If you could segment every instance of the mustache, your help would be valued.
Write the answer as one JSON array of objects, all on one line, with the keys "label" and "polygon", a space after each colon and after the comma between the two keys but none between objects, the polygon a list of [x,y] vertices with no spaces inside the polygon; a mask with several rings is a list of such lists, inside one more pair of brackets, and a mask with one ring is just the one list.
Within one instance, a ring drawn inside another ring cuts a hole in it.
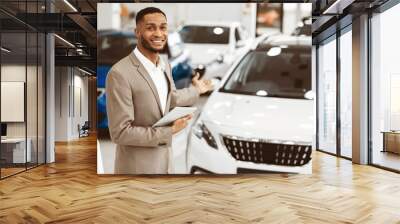
[{"label": "mustache", "polygon": [[166,40],[162,49],[157,49],[153,48],[149,42],[150,41],[148,41],[142,37],[141,36],[140,41],[141,45],[146,49],[154,53],[163,53],[167,51],[167,42]]}]

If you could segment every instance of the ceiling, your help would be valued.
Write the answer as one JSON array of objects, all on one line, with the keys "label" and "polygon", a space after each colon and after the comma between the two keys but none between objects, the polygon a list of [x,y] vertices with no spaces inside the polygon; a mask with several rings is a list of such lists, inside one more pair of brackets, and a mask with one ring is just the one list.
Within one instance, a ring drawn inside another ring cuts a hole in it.
[{"label": "ceiling", "polygon": [[47,6],[45,0],[0,0],[0,22],[2,33],[2,45],[13,50],[7,56],[8,60],[17,61],[22,61],[27,54],[29,59],[37,50],[36,46],[29,43],[26,45],[25,41],[31,39],[29,32],[39,33],[48,32],[56,33],[58,37],[55,38],[56,65],[72,65],[81,67],[94,72],[96,71],[96,29],[97,25],[96,4],[99,1],[91,0],[47,0]]},{"label": "ceiling", "polygon": [[379,7],[389,0],[313,0],[312,19],[312,31],[313,43],[315,44],[325,39],[333,34],[337,31],[352,23],[353,18],[365,13],[372,12]]}]

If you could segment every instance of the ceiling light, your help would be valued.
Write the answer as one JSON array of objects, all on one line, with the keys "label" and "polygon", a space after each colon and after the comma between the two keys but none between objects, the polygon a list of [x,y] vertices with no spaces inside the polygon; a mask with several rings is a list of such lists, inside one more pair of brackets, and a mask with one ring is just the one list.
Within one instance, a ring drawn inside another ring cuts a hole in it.
[{"label": "ceiling light", "polygon": [[325,15],[334,14],[332,15],[342,14],[344,9],[346,8],[354,2],[356,0],[336,0],[326,9],[321,13]]},{"label": "ceiling light", "polygon": [[69,0],[64,0],[64,3],[68,5],[73,11],[78,12],[78,10],[69,2],[67,1]]},{"label": "ceiling light", "polygon": [[78,67],[78,71],[79,70],[84,73],[90,76],[93,74],[85,70]]},{"label": "ceiling light", "polygon": [[315,93],[311,90],[307,91],[304,95],[304,98],[309,99],[311,100],[315,98]]},{"label": "ceiling light", "polygon": [[279,55],[281,52],[281,48],[279,47],[273,47],[269,49],[267,53],[267,55],[272,57],[275,56]]},{"label": "ceiling light", "polygon": [[263,90],[258,90],[256,93],[257,96],[267,96],[268,95],[267,91]]},{"label": "ceiling light", "polygon": [[7,53],[10,53],[12,51],[6,48],[2,47],[1,46],[1,51],[3,51]]},{"label": "ceiling light", "polygon": [[222,28],[221,27],[217,27],[213,29],[213,33],[217,35],[220,35],[224,32]]},{"label": "ceiling light", "polygon": [[60,36],[56,34],[53,35],[68,45],[74,48],[75,48],[75,45],[74,45],[65,39]]}]

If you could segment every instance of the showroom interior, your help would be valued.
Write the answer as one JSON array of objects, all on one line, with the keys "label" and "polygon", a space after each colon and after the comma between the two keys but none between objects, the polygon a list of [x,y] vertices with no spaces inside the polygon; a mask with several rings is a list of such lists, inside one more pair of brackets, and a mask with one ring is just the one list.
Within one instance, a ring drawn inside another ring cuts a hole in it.
[{"label": "showroom interior", "polygon": [[[396,54],[400,49],[397,21],[400,21],[400,3],[396,0],[375,0],[365,1],[343,0],[311,0],[305,8],[311,8],[311,17],[303,20],[302,7],[287,6],[279,8],[279,22],[263,30],[257,24],[257,5],[246,2],[231,4],[228,13],[214,17],[237,21],[237,15],[241,15],[239,23],[247,27],[246,36],[255,37],[261,32],[268,35],[277,33],[312,37],[312,89],[315,93],[313,108],[312,175],[269,173],[258,175],[251,174],[189,177],[185,167],[178,177],[155,176],[120,176],[98,175],[112,173],[112,169],[107,167],[114,158],[115,151],[101,148],[114,147],[109,140],[99,138],[109,135],[101,125],[104,125],[99,102],[104,86],[99,48],[100,35],[132,29],[134,14],[127,1],[101,0],[1,0],[0,5],[0,70],[1,92],[0,199],[0,222],[4,219],[6,223],[30,220],[37,223],[67,221],[75,222],[93,220],[103,223],[128,220],[143,223],[224,222],[228,223],[271,222],[298,222],[397,223],[400,219],[398,211],[400,203],[393,199],[399,196],[400,150],[400,69]],[[165,10],[189,18],[203,19],[200,6],[176,8],[170,4],[164,3]],[[177,15],[170,20],[176,30],[183,23]],[[177,145],[185,146],[186,136],[180,136],[175,139]],[[178,199],[182,190],[188,202],[181,203]],[[199,108],[207,102],[208,95],[200,99]],[[275,7],[281,1],[269,1],[270,7]],[[121,3],[116,7],[107,7],[107,3]],[[98,18],[99,9],[108,16]],[[249,211],[248,205],[254,206],[254,211]],[[185,160],[186,154],[177,159]],[[191,133],[189,127],[184,134]],[[133,210],[139,214],[129,214]],[[305,1],[289,1],[301,3]]]},{"label": "showroom interior", "polygon": [[81,10],[87,12],[86,17],[75,15],[70,18],[66,15],[62,15],[61,12],[74,12],[75,9],[64,3],[56,1],[1,1],[1,81],[2,85],[1,122],[2,133],[1,156],[1,175],[2,179],[38,166],[55,161],[54,146],[55,142],[68,141],[79,138],[85,123],[92,124],[89,129],[94,130],[96,126],[95,118],[96,110],[95,102],[90,103],[88,99],[96,99],[96,79],[95,75],[96,61],[95,55],[96,43],[95,39],[96,33],[87,35],[96,17],[93,13],[96,9],[95,5],[86,3],[79,6]]}]

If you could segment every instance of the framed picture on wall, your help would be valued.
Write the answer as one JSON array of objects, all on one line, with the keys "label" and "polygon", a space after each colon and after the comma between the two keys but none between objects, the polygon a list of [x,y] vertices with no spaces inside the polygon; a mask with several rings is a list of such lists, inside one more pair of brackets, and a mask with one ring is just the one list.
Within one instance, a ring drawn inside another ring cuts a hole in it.
[{"label": "framed picture on wall", "polygon": [[270,34],[275,33],[282,32],[283,26],[282,27],[283,19],[283,4],[277,3],[259,3],[261,4],[257,4],[256,23],[256,35],[259,36],[263,34]]}]

